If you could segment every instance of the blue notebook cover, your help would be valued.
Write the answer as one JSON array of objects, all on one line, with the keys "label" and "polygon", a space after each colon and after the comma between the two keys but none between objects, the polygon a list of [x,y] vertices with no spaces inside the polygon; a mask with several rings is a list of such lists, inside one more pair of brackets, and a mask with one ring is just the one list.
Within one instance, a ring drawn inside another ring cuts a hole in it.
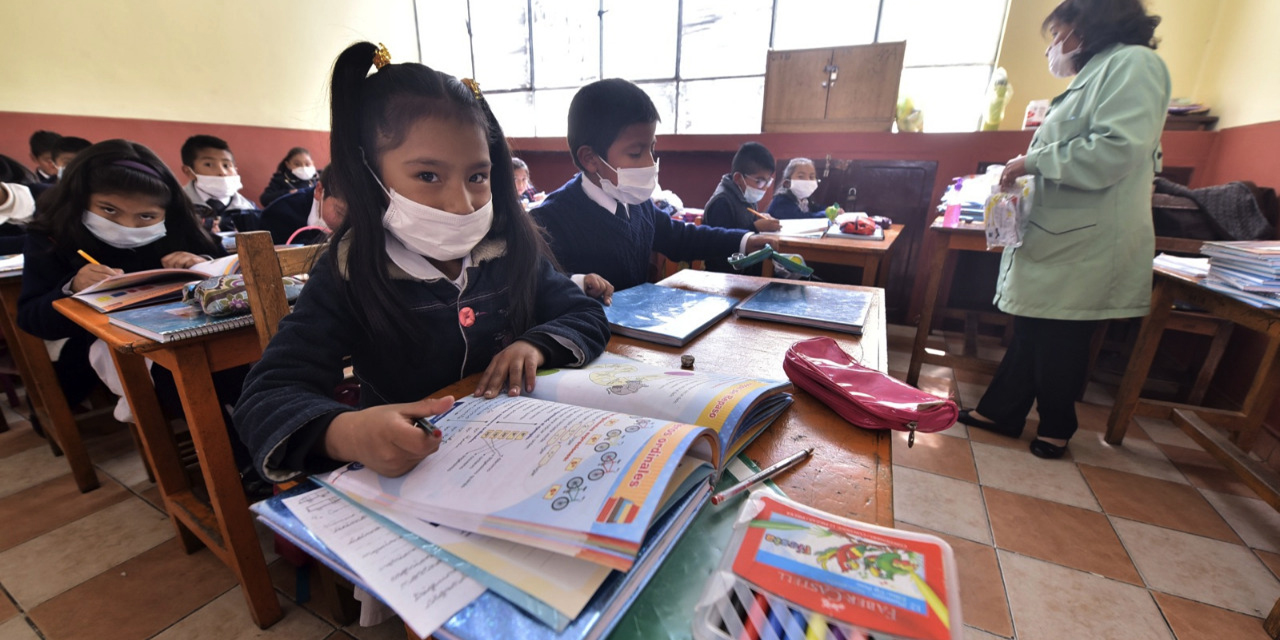
[{"label": "blue notebook cover", "polygon": [[861,335],[873,301],[873,294],[867,291],[780,282],[771,282],[747,299],[734,310],[735,314],[742,317],[813,327]]},{"label": "blue notebook cover", "polygon": [[611,305],[604,307],[612,332],[619,334],[671,346],[682,346],[728,314],[739,301],[734,298],[645,283],[640,285],[614,293]]},{"label": "blue notebook cover", "polygon": [[[493,592],[487,591],[471,604],[458,613],[433,635],[440,638],[470,640],[506,637],[534,640],[590,640],[606,637],[657,570],[703,506],[707,504],[712,487],[704,482],[655,520],[631,570],[625,573],[615,571],[608,577],[582,612],[565,630],[559,633]],[[319,488],[317,484],[309,480],[291,490],[255,504],[251,508],[265,524],[350,581],[367,589],[357,575],[303,525],[283,503],[283,499]]]},{"label": "blue notebook cover", "polygon": [[170,303],[120,311],[107,314],[110,323],[158,342],[167,342],[250,325],[254,322],[251,314],[232,316],[212,317],[204,314],[199,306],[177,301]]}]

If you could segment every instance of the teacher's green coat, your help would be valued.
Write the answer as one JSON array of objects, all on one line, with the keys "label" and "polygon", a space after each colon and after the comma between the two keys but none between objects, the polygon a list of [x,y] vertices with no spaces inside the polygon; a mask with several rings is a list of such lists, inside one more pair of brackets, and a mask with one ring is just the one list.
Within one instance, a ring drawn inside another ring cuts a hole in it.
[{"label": "teacher's green coat", "polygon": [[1025,159],[1026,170],[1035,179],[1035,193],[1021,246],[1004,250],[995,300],[1000,310],[1014,315],[1061,320],[1093,320],[1146,316],[1150,306],[1154,237],[1151,209],[1152,180],[1162,160],[1160,140],[1171,92],[1169,74],[1162,60],[1148,47],[1118,44],[1093,56],[1062,94],[1053,100],[1049,113],[1033,137]]}]

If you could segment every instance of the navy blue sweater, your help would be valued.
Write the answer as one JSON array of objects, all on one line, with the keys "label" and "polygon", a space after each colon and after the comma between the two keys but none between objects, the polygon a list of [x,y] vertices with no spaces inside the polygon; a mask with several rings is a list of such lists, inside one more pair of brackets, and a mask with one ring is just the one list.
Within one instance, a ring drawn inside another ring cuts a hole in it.
[{"label": "navy blue sweater", "polygon": [[290,171],[277,171],[272,176],[267,187],[261,195],[260,199],[261,205],[265,208],[280,197],[305,189],[312,188],[319,180],[314,177],[309,180],[300,179]]},{"label": "navy blue sweater", "polygon": [[580,174],[547,197],[543,204],[531,211],[535,219],[548,233],[552,249],[561,266],[570,273],[597,273],[621,290],[647,282],[651,252],[657,252],[674,261],[723,259],[739,250],[743,232],[675,221],[656,210],[651,201],[627,207],[628,215],[616,215],[608,212],[584,193]]},{"label": "navy blue sweater", "polygon": [[[545,367],[579,366],[601,355],[610,336],[603,308],[544,260],[537,278],[535,326],[514,336],[506,316],[509,304],[508,267],[501,241],[485,240],[473,251],[464,291],[445,280],[420,281],[409,278],[389,264],[396,293],[420,328],[421,341],[405,335],[373,335],[363,329],[334,267],[335,251],[330,250],[318,261],[292,312],[280,322],[279,330],[249,374],[234,414],[235,426],[252,454],[255,468],[270,480],[280,481],[304,472],[317,473],[337,467],[338,463],[324,457],[320,443],[334,417],[353,408],[334,400],[330,392],[342,381],[344,358],[349,357],[361,386],[360,401],[364,407],[418,401],[467,376],[484,370],[497,353],[518,338],[536,344],[546,357]],[[555,338],[569,340],[580,354],[574,354]],[[472,310],[463,320],[461,310]]]},{"label": "navy blue sweater", "polygon": [[[767,212],[776,219],[789,219],[820,218],[825,216],[824,209],[814,211],[801,206],[795,195],[789,192],[777,192],[770,203]],[[806,199],[805,203],[807,207],[813,207],[812,203]]]}]

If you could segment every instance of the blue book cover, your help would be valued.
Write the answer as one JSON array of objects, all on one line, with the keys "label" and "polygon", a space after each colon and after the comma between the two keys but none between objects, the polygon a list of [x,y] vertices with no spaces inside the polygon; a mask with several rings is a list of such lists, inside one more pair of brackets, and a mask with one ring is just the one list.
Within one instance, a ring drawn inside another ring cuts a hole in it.
[{"label": "blue book cover", "polygon": [[873,292],[846,288],[775,282],[771,282],[747,299],[734,310],[735,314],[742,317],[814,327],[860,335],[869,314],[873,300]]},{"label": "blue book cover", "polygon": [[605,307],[606,316],[614,333],[671,346],[682,346],[728,314],[739,301],[734,298],[645,283],[640,285],[614,293],[611,305]]},{"label": "blue book cover", "polygon": [[165,304],[119,311],[107,314],[110,323],[158,342],[168,342],[250,325],[254,322],[251,314],[215,317],[205,315],[199,306],[178,301]]}]

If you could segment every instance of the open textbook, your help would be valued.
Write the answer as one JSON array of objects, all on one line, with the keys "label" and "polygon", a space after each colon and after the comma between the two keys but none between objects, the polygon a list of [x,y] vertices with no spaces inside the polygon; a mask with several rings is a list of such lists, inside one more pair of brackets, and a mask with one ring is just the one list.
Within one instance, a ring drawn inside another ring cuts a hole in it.
[{"label": "open textbook", "polygon": [[107,278],[76,293],[74,298],[104,313],[155,303],[180,299],[184,288],[188,283],[200,281],[210,277],[235,273],[239,267],[238,255],[230,255],[219,259],[199,263],[188,269],[157,269],[126,273]]},{"label": "open textbook", "polygon": [[630,569],[650,524],[663,505],[708,482],[724,460],[731,458],[790,404],[790,383],[661,368],[608,354],[582,369],[541,372],[532,398],[464,399],[430,421],[444,433],[440,449],[407,475],[387,479],[354,462],[330,474],[323,483],[365,504],[372,503],[390,512],[578,558],[623,571]]}]

